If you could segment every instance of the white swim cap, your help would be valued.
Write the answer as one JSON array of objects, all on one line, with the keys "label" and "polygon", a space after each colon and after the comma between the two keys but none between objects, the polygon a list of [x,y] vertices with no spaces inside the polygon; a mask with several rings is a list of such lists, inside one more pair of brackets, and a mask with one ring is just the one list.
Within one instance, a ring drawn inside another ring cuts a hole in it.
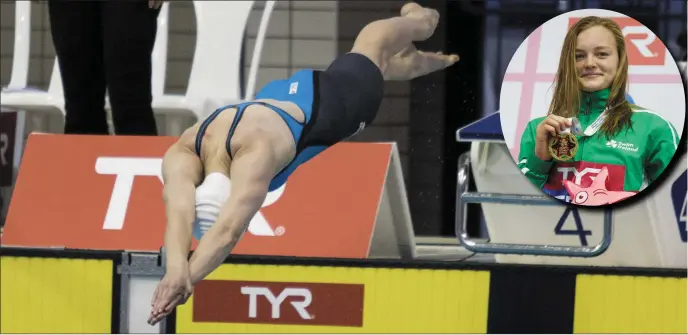
[{"label": "white swim cap", "polygon": [[196,188],[195,200],[196,204],[195,206],[196,212],[193,228],[193,234],[196,239],[200,240],[206,231],[211,228],[217,219],[221,208],[229,198],[231,183],[228,177],[220,173],[211,173],[206,177],[201,185]]}]

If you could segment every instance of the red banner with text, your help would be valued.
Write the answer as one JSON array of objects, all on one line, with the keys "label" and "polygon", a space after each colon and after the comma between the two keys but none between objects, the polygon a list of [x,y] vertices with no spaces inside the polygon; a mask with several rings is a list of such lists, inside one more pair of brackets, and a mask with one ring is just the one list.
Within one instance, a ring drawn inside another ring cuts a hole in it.
[{"label": "red banner with text", "polygon": [[[29,137],[20,168],[2,240],[2,245],[43,248],[50,247],[97,250],[157,251],[163,244],[165,218],[162,191],[161,163],[164,152],[177,139],[169,137],[102,136],[33,134]],[[234,250],[234,254],[315,257],[360,258],[367,257],[392,149],[392,144],[364,143],[340,143],[298,168],[278,194],[269,194],[271,200],[254,216],[248,231]]]}]

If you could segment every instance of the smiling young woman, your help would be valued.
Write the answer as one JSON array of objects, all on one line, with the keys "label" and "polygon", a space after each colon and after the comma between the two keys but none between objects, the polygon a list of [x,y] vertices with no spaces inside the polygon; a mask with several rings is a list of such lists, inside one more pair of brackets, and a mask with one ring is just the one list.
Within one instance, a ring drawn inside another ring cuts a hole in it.
[{"label": "smiling young woman", "polygon": [[[589,16],[581,19],[570,28],[564,40],[555,82],[554,92],[547,116],[534,119],[529,122],[521,138],[518,166],[528,179],[545,192],[568,202],[593,206],[610,204],[634,195],[660,176],[673,157],[679,142],[679,136],[672,124],[658,115],[629,101],[626,94],[628,85],[628,61],[624,37],[618,25],[612,19]],[[556,173],[560,170],[582,171],[586,169],[595,170],[600,180],[579,177],[572,173]]]}]

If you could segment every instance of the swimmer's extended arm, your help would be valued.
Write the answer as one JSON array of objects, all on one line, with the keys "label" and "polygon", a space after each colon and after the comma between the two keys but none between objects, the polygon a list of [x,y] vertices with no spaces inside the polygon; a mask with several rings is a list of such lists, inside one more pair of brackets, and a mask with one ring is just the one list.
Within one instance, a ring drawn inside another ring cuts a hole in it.
[{"label": "swimmer's extended arm", "polygon": [[198,157],[192,151],[177,142],[167,150],[163,159],[162,170],[164,182],[163,193],[167,223],[165,237],[166,263],[168,267],[177,267],[187,261],[192,239],[192,232],[195,213],[195,189],[202,180],[202,165]]},{"label": "swimmer's extended arm", "polygon": [[251,219],[261,207],[268,192],[268,188],[275,171],[275,160],[270,147],[262,144],[252,144],[251,147],[240,148],[234,156],[231,166],[230,174],[232,182],[231,194],[225,205],[221,209],[216,223],[204,234],[192,256],[190,263],[191,282],[195,285],[223,263],[247,228]]}]

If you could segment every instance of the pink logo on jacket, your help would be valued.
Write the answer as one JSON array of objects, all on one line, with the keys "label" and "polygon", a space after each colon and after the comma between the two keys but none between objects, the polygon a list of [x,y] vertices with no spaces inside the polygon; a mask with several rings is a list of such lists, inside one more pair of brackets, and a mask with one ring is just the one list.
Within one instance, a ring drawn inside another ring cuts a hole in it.
[{"label": "pink logo on jacket", "polygon": [[619,191],[609,191],[606,184],[609,177],[609,173],[607,167],[603,167],[589,186],[585,187],[580,186],[569,180],[564,180],[563,183],[571,198],[571,202],[579,205],[596,206],[612,204],[635,195],[637,192]]}]

